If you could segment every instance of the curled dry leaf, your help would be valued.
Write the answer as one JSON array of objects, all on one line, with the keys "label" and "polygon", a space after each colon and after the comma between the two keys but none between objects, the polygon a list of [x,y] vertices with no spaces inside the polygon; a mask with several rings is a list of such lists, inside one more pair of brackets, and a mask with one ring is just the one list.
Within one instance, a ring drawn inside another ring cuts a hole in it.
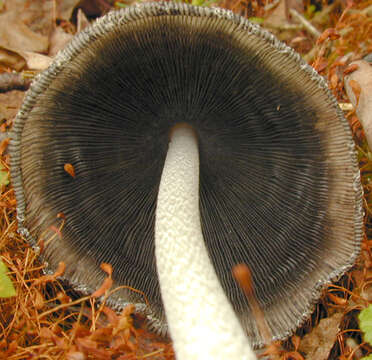
[{"label": "curled dry leaf", "polygon": [[75,178],[75,170],[72,164],[68,163],[67,162],[64,166],[65,173],[66,171],[71,177]]},{"label": "curled dry leaf", "polygon": [[44,70],[51,64],[53,59],[51,57],[34,52],[24,51],[22,50],[18,50],[17,53],[23,57],[26,61],[27,67],[31,70],[40,71]]},{"label": "curled dry leaf", "polygon": [[49,45],[48,36],[48,31],[52,24],[50,17],[52,13],[49,8],[52,2],[37,0],[30,2],[30,6],[26,7],[18,1],[7,1],[7,9],[4,13],[0,14],[0,61],[3,65],[8,66],[18,71],[24,68],[26,58],[19,52],[46,53]]}]

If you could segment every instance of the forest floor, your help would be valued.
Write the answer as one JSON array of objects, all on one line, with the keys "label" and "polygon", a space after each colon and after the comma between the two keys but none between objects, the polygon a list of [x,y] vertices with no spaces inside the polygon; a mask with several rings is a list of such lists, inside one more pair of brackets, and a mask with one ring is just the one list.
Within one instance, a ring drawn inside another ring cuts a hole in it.
[{"label": "forest floor", "polygon": [[[91,0],[47,0],[0,0],[0,170],[0,252],[16,290],[16,296],[0,300],[0,358],[12,360],[19,359],[67,359],[71,360],[96,359],[174,359],[171,341],[159,337],[148,331],[142,318],[132,314],[133,309],[127,306],[120,315],[106,306],[98,304],[94,296],[77,297],[58,281],[58,271],[54,276],[42,274],[43,266],[32,249],[17,232],[16,202],[11,184],[7,180],[9,175],[8,132],[21,103],[30,78],[48,65],[53,57],[75,33],[87,26],[91,20],[112,9],[128,6],[128,1]],[[330,88],[344,109],[356,142],[364,190],[365,232],[361,253],[355,266],[336,283],[326,287],[310,319],[288,341],[272,344],[266,350],[271,359],[341,359],[359,359],[372,353],[372,347],[363,341],[357,315],[372,302],[372,156],[367,146],[363,130],[344,90],[343,75],[349,63],[372,53],[372,1],[326,0],[319,1],[283,0],[268,1],[226,0],[216,2],[193,0],[193,4],[225,7],[263,26],[301,54],[305,60],[327,79]],[[3,75],[13,73],[11,81]]]}]

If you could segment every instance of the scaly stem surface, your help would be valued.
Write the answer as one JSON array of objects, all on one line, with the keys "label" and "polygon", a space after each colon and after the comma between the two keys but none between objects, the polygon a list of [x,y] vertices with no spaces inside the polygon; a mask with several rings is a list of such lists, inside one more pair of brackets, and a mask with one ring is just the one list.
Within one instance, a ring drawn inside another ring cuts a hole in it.
[{"label": "scaly stem surface", "polygon": [[155,228],[155,238],[156,258],[162,296],[171,337],[178,360],[213,360],[252,360],[256,358],[250,347],[246,336],[221,286],[207,252],[204,242],[201,227],[199,208],[199,159],[197,139],[191,128],[181,126],[173,130],[169,147],[161,179],[157,204]]}]

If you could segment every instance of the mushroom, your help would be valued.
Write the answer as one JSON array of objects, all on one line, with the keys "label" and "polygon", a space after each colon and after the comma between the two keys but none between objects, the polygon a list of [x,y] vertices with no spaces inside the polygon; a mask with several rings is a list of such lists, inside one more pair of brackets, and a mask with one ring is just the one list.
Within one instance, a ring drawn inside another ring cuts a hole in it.
[{"label": "mushroom", "polygon": [[[310,315],[323,287],[351,267],[358,253],[362,234],[362,193],[353,140],[348,124],[322,78],[292,50],[256,25],[226,10],[192,6],[179,3],[147,3],[110,13],[82,32],[58,55],[51,66],[34,81],[19,112],[13,128],[11,147],[11,173],[16,195],[19,230],[36,248],[41,238],[45,244],[43,256],[52,272],[61,260],[67,264],[65,277],[77,290],[91,292],[104,280],[98,264],[105,262],[113,264],[115,284],[133,287],[145,293],[151,306],[144,306],[143,296],[124,287],[109,296],[111,305],[119,308],[129,302],[146,314],[152,326],[165,335],[167,331],[166,316],[178,356],[185,359],[227,359],[254,358],[247,341],[255,348],[264,345],[247,300],[232,276],[231,269],[235,264],[246,263],[251,270],[257,297],[274,340],[286,338]],[[72,166],[74,177],[64,170],[66,163]],[[64,222],[56,215],[61,212],[66,216]],[[61,237],[56,235],[54,228],[60,228]],[[232,342],[218,344],[225,337]]]}]

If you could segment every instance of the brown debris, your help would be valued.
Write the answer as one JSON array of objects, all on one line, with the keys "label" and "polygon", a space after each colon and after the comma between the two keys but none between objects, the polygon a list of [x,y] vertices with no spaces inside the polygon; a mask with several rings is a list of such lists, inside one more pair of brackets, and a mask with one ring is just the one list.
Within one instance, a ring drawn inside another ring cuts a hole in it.
[{"label": "brown debris", "polygon": [[68,163],[67,162],[64,166],[65,173],[66,171],[70,176],[74,178],[76,176],[75,171],[75,170],[72,164]]},{"label": "brown debris", "polygon": [[337,338],[337,335],[340,330],[340,324],[343,314],[341,313],[337,313],[329,317],[321,320],[318,325],[314,328],[310,334],[306,335],[301,341],[299,348],[299,350],[305,354],[306,360],[327,360],[330,352]]}]

